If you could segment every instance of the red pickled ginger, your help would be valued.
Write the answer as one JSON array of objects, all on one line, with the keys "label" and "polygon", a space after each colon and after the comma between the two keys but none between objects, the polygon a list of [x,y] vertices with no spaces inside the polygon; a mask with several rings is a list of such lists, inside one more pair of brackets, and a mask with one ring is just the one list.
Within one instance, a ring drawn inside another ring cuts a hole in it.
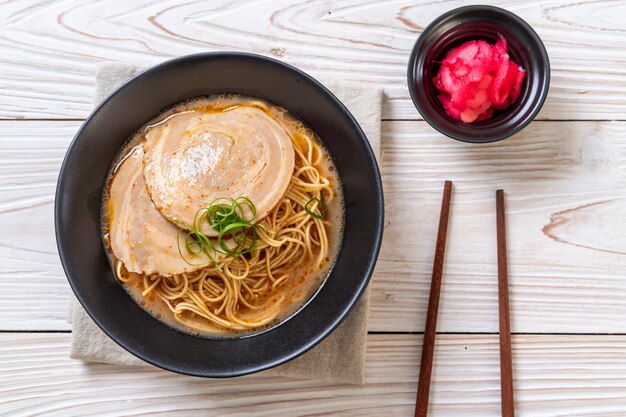
[{"label": "red pickled ginger", "polygon": [[494,46],[482,40],[469,41],[449,51],[442,63],[439,71],[432,81],[440,92],[440,100],[449,116],[456,120],[468,123],[484,120],[492,116],[495,110],[504,110],[514,102],[520,96],[525,71],[509,58],[506,40],[499,34],[499,39]]}]

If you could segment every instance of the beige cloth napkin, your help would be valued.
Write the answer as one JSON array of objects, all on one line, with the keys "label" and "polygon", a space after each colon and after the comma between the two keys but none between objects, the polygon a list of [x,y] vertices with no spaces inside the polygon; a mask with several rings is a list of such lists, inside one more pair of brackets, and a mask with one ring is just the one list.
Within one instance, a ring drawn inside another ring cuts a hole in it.
[{"label": "beige cloth napkin", "polygon": [[[365,350],[369,301],[369,287],[349,316],[336,330],[317,346],[294,360],[269,370],[263,371],[264,375],[284,376],[307,379],[318,379],[336,382],[359,384],[363,383]],[[96,362],[129,365],[147,365],[146,363],[126,351],[105,335],[87,314],[77,300],[72,301],[67,321],[72,324],[73,330],[70,357],[88,362]],[[324,84],[343,102],[355,117],[367,136],[376,155],[380,162],[380,138],[381,114],[383,91],[380,87],[344,82],[328,81]],[[98,103],[119,85],[141,71],[141,67],[116,63],[108,63],[98,66],[96,77],[96,94],[94,102]]]}]

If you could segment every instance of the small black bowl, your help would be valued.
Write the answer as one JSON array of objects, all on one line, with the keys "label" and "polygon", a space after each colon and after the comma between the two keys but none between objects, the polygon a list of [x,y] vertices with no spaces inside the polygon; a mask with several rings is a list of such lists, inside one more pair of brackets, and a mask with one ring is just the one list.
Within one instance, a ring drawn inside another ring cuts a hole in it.
[{"label": "small black bowl", "polygon": [[[454,139],[474,143],[486,143],[504,139],[520,131],[537,115],[545,100],[548,92],[550,79],[550,67],[548,55],[541,40],[533,29],[523,20],[516,15],[503,9],[491,6],[466,6],[449,11],[435,20],[425,29],[416,42],[410,55],[407,75],[410,94],[417,109],[425,120],[439,132]],[[448,51],[470,40],[485,40],[494,45],[498,38],[498,33],[505,37],[508,44],[508,52],[512,60],[527,70],[520,96],[513,105],[502,111],[496,111],[493,117],[480,122],[468,124],[454,120],[446,112],[439,100],[439,93],[433,82],[442,61]]]},{"label": "small black bowl", "polygon": [[[55,222],[57,243],[62,263],[70,284],[79,301],[94,321],[105,333],[126,350],[149,363],[175,372],[206,377],[228,377],[246,374],[273,367],[296,357],[319,343],[336,328],[349,313],[367,286],[379,252],[383,228],[383,198],[380,174],[368,140],[354,118],[341,102],[321,84],[300,70],[270,58],[245,53],[206,53],[174,59],[143,72],[122,86],[101,103],[80,128],[69,148],[60,172],[55,205]],[[332,157],[342,183],[346,207],[343,239],[336,262],[324,284],[314,297],[297,313],[270,330],[245,337],[212,339],[193,336],[176,330],[153,318],[134,301],[117,281],[109,265],[101,239],[100,208],[106,175],[115,156],[131,134],[167,107],[189,98],[224,93],[237,93],[264,99],[286,108],[313,128],[324,142]]]}]

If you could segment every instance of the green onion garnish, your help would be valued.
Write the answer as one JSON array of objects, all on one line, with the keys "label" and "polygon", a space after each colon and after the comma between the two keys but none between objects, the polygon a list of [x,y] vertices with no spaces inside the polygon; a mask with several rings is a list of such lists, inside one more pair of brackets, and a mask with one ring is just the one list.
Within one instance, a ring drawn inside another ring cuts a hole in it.
[{"label": "green onion garnish", "polygon": [[305,211],[311,216],[318,219],[322,219],[326,216],[327,212],[325,204],[323,198],[321,200],[315,197],[307,202],[304,207]]},{"label": "green onion garnish", "polygon": [[[215,257],[218,252],[236,257],[257,250],[257,225],[252,224],[256,217],[256,208],[249,198],[245,197],[233,198],[217,198],[208,207],[199,209],[196,213],[192,225],[182,224],[185,229],[189,230],[185,236],[184,245],[187,253],[194,256],[204,253],[211,261],[216,264]],[[203,222],[207,222],[210,227],[218,231],[217,242],[217,247],[213,246],[211,239],[201,231]],[[187,261],[181,248],[180,240],[177,236],[178,248],[182,258],[191,265],[196,265]],[[235,246],[230,248],[225,240],[229,235]]]},{"label": "green onion garnish", "polygon": [[[193,229],[185,234],[184,241],[184,246],[186,250],[190,255],[195,256],[199,255],[200,253],[204,253],[209,258],[210,262],[215,262],[215,256],[216,252],[208,237],[197,230]],[[180,235],[184,231],[180,230],[177,236],[177,244],[179,253],[185,262],[190,265],[197,266],[204,265],[202,264],[189,262],[184,255],[182,249],[181,250]]]}]

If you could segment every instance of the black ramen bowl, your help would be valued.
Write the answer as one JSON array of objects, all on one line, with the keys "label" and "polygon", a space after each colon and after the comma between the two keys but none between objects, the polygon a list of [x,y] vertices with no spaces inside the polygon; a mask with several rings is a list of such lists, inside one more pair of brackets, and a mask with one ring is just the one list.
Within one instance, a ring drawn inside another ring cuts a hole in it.
[{"label": "black ramen bowl", "polygon": [[[344,320],[366,288],[378,255],[383,229],[383,196],[380,176],[376,161],[366,137],[354,118],[342,103],[319,82],[296,68],[266,57],[241,53],[207,53],[178,58],[149,69],[124,84],[101,103],[80,128],[69,148],[61,169],[56,195],[55,220],[57,243],[62,263],[72,289],[89,315],[106,334],[126,350],[147,362],[170,371],[205,377],[231,377],[267,369],[297,357],[324,339]],[[327,146],[342,182],[346,210],[343,239],[336,262],[324,284],[303,308],[275,327],[260,333],[234,338],[203,338],[184,333],[167,326],[142,309],[117,281],[110,267],[101,239],[100,210],[103,186],[112,161],[129,137],[145,123],[173,104],[194,97],[225,93],[237,93],[264,99],[286,108],[314,129]]]},{"label": "black ramen bowl", "polygon": [[[533,120],[543,105],[548,93],[550,78],[550,65],[548,56],[542,41],[533,29],[523,20],[516,15],[503,9],[491,6],[467,6],[451,10],[433,21],[422,33],[416,42],[410,55],[407,74],[408,84],[411,97],[418,111],[427,122],[442,134],[457,140],[474,143],[492,142],[504,139],[517,133]],[[499,33],[507,40],[509,57],[526,70],[526,74],[520,96],[513,104],[503,111],[496,111],[492,117],[482,121],[468,124],[456,120],[450,117],[439,100],[439,93],[434,84],[433,79],[439,70],[440,64],[448,51],[470,40],[484,40],[495,45]]]}]

